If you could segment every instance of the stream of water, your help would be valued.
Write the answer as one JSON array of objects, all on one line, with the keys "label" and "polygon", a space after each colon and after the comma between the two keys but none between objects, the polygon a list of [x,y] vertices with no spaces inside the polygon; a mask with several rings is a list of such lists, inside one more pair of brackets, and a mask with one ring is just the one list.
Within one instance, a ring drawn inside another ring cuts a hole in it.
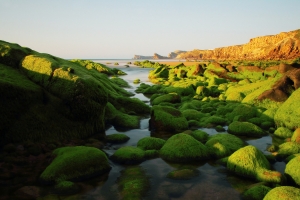
[{"label": "stream of water", "polygon": [[[218,164],[213,161],[200,162],[191,164],[184,163],[180,164],[169,163],[159,158],[147,160],[139,165],[143,168],[150,177],[151,187],[144,199],[148,200],[157,199],[206,199],[210,200],[217,199],[241,199],[241,191],[250,185],[257,182],[245,179],[232,174],[228,172],[225,167]],[[127,167],[110,162],[112,169],[109,174],[105,179],[95,179],[90,181],[91,187],[86,189],[80,194],[82,199],[119,199],[118,192],[118,187],[116,182],[122,170]],[[123,132],[118,131],[112,127],[105,131],[107,135],[119,132],[129,136],[130,140],[123,144],[113,145],[104,150],[110,155],[114,154],[115,150],[122,146],[135,146],[141,138],[152,135],[148,129],[148,124],[149,118],[141,120],[140,129],[135,129]],[[125,64],[117,66],[112,65],[109,67],[120,68],[129,75],[127,75],[121,77],[129,83],[131,87],[129,91],[133,92],[137,88],[139,84],[133,84],[133,80],[139,78],[144,83],[151,84],[148,78],[148,74],[151,69],[145,68],[138,68],[131,65],[127,68],[123,66],[127,63],[123,62]],[[172,180],[165,177],[168,173],[183,166],[196,168],[200,172],[199,176],[189,180]],[[272,142],[272,136],[266,136],[261,138],[241,138],[248,143],[255,146],[267,155],[266,149]],[[276,171],[284,172],[285,165],[283,162],[277,162],[272,166]],[[149,104],[149,98],[141,94],[135,94],[135,97]],[[218,134],[214,129],[200,128],[210,135]],[[107,61],[103,61],[107,66]]]}]

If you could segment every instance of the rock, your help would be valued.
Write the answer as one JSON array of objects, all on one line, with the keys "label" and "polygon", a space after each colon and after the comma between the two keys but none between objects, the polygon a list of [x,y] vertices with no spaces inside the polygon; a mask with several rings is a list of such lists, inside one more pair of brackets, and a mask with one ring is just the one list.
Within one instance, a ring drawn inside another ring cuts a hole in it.
[{"label": "rock", "polygon": [[188,123],[186,119],[179,110],[176,109],[171,107],[154,105],[156,106],[152,106],[151,117],[149,123],[149,129],[157,132],[164,131],[174,133],[183,131],[187,129],[188,129]]},{"label": "rock", "polygon": [[294,132],[291,138],[292,143],[293,142],[297,142],[296,143],[300,144],[300,128],[297,128]]},{"label": "rock", "polygon": [[279,186],[274,188],[266,194],[266,195],[263,200],[272,200],[276,199],[289,200],[300,200],[300,189],[298,188],[293,187],[289,186]]},{"label": "rock", "polygon": [[135,164],[143,162],[145,159],[145,153],[142,149],[135,147],[129,146],[125,146],[120,148],[109,158],[115,162],[123,164]]},{"label": "rock", "polygon": [[150,182],[144,170],[139,166],[128,166],[128,167],[121,171],[121,175],[118,179],[117,181],[118,187],[120,191],[121,197],[121,199],[143,199],[146,195],[150,188]]},{"label": "rock", "polygon": [[288,179],[289,180],[290,180],[292,184],[296,183],[299,187],[300,185],[300,156],[296,156],[296,157],[290,160],[287,164],[285,169],[285,173]]},{"label": "rock", "polygon": [[140,139],[137,144],[137,147],[142,149],[145,150],[160,150],[165,143],[166,141],[162,139],[158,138],[150,137],[145,137],[141,139]]},{"label": "rock", "polygon": [[299,144],[295,142],[287,142],[283,143],[279,145],[279,149],[277,155],[275,155],[279,158],[284,158],[290,156],[290,155],[300,153],[300,144]]},{"label": "rock", "polygon": [[197,130],[193,131],[190,135],[197,140],[202,143],[205,143],[208,139],[209,135],[204,131],[200,130]]},{"label": "rock", "polygon": [[62,181],[58,183],[54,186],[54,190],[53,193],[61,195],[72,195],[78,193],[80,191],[80,187],[78,185],[73,182],[69,181]]},{"label": "rock", "polygon": [[186,162],[204,160],[208,159],[210,156],[208,148],[200,142],[195,139],[191,136],[183,133],[178,134],[174,135],[167,140],[165,144],[160,150],[160,156],[164,159],[168,161],[175,162]]},{"label": "rock", "polygon": [[278,60],[293,59],[299,57],[300,42],[299,41],[299,36],[300,29],[288,32],[283,32],[276,35],[272,35],[264,36],[253,38],[247,43],[242,45],[238,45],[230,46],[226,47],[216,48],[212,50],[202,50],[196,49],[192,51],[188,51],[184,53],[179,54],[176,58],[183,59],[190,59],[213,60],[274,60]]},{"label": "rock", "polygon": [[153,105],[157,105],[163,102],[174,103],[180,103],[181,101],[181,97],[177,94],[172,93],[170,94],[165,94],[157,97],[151,101],[152,106]]},{"label": "rock", "polygon": [[41,195],[41,189],[39,187],[35,186],[24,186],[22,187],[15,192],[15,195],[22,198],[29,198],[36,199],[40,197]]},{"label": "rock", "polygon": [[274,120],[278,128],[279,127],[285,127],[289,129],[293,130],[298,127],[300,127],[300,88],[295,91],[292,94],[278,109],[274,117]]},{"label": "rock", "polygon": [[227,169],[237,174],[238,175],[249,178],[254,178],[259,181],[276,183],[280,183],[284,181],[284,176],[279,172],[270,170],[270,166],[269,162],[263,154],[256,147],[249,145],[247,146],[242,148],[233,153],[228,159],[227,164]]},{"label": "rock", "polygon": [[62,147],[57,149],[53,151],[53,154],[57,156],[55,158],[52,162],[42,173],[40,176],[40,182],[46,184],[50,184],[58,181],[71,180],[80,180],[85,179],[108,172],[111,168],[108,163],[108,159],[105,153],[98,149],[97,148],[80,146],[74,147]]},{"label": "rock", "polygon": [[242,195],[243,199],[246,200],[262,200],[271,189],[270,187],[263,185],[257,185],[253,187],[252,187],[244,192]]},{"label": "rock", "polygon": [[196,169],[191,169],[186,168],[182,169],[179,169],[172,171],[167,174],[167,178],[173,179],[176,180],[188,180],[196,177],[200,175],[199,174],[200,172]]},{"label": "rock", "polygon": [[211,153],[214,157],[219,158],[229,156],[237,150],[241,148],[246,145],[245,144],[244,141],[237,137],[233,135],[229,134],[218,134],[211,136],[205,144],[210,150]]},{"label": "rock", "polygon": [[244,122],[234,121],[228,127],[228,132],[234,135],[240,135],[252,137],[261,137],[267,134],[259,127],[254,124],[248,122]]},{"label": "rock", "polygon": [[109,135],[106,136],[106,141],[110,143],[124,143],[126,142],[131,138],[127,136],[128,135],[117,133]]},{"label": "rock", "polygon": [[284,127],[280,127],[276,129],[274,133],[274,135],[275,135],[281,138],[291,138],[293,134],[293,132],[289,129]]}]

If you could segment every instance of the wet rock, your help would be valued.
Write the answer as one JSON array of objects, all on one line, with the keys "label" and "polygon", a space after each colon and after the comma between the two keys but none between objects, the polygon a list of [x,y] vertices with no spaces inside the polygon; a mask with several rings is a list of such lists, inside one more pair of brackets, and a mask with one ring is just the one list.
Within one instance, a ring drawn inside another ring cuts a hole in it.
[{"label": "wet rock", "polygon": [[172,171],[167,174],[167,178],[173,179],[176,180],[188,180],[196,177],[199,176],[199,170],[195,169],[190,169],[186,168],[188,169],[179,169]]},{"label": "wet rock", "polygon": [[36,199],[41,196],[41,189],[39,187],[35,186],[24,186],[22,187],[15,192],[15,195],[20,198],[31,198]]}]

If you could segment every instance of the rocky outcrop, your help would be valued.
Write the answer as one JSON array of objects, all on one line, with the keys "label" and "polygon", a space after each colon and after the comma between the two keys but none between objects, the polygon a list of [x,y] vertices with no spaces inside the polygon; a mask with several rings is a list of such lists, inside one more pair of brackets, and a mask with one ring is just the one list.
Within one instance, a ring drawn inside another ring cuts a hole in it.
[{"label": "rocky outcrop", "polygon": [[138,55],[134,55],[133,59],[153,59],[153,56],[146,56]]},{"label": "rocky outcrop", "polygon": [[177,51],[172,52],[168,54],[168,58],[173,59],[175,59],[179,54],[184,53],[187,51],[175,50]]},{"label": "rocky outcrop", "polygon": [[181,59],[191,59],[214,60],[279,60],[292,59],[300,57],[300,29],[288,32],[283,32],[279,34],[275,35],[271,35],[258,37],[252,39],[247,43],[243,45],[237,45],[225,47],[216,48],[213,50],[201,50],[197,49],[183,53],[179,54],[176,58]]},{"label": "rocky outcrop", "polygon": [[168,57],[162,56],[156,53],[154,53],[153,59],[170,59]]}]

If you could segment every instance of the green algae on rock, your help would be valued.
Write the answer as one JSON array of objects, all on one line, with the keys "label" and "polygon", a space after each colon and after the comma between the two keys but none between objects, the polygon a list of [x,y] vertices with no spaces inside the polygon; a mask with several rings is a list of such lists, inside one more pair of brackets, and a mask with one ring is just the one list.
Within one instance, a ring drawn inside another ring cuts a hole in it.
[{"label": "green algae on rock", "polygon": [[196,177],[200,175],[199,174],[200,172],[196,169],[182,168],[184,169],[179,169],[172,171],[167,174],[167,178],[177,180],[188,180]]},{"label": "green algae on rock", "polygon": [[276,183],[280,183],[284,181],[284,176],[279,172],[270,170],[270,163],[262,153],[262,152],[255,147],[250,145],[247,146],[242,148],[233,153],[228,159],[227,164],[227,169],[239,175],[244,177],[253,178],[259,181],[269,182]]},{"label": "green algae on rock", "polygon": [[267,134],[259,127],[254,124],[247,122],[243,122],[235,121],[230,124],[229,124],[228,128],[228,132],[234,135],[240,135],[254,137],[261,137]]},{"label": "green algae on rock", "polygon": [[300,143],[300,128],[297,128],[293,133],[292,138],[291,136],[291,141],[294,142],[298,143],[299,145]]},{"label": "green algae on rock", "polygon": [[246,200],[262,200],[271,189],[270,187],[263,185],[257,185],[253,187],[252,187],[244,192],[242,195],[243,199]]},{"label": "green algae on rock", "polygon": [[107,142],[114,143],[124,143],[126,142],[131,138],[127,136],[128,135],[117,133],[113,134],[111,134],[106,136],[105,138]]},{"label": "green algae on rock", "polygon": [[300,88],[299,88],[291,94],[291,95],[278,109],[274,117],[275,122],[278,127],[286,127],[292,130],[293,130],[298,127],[300,127]]},{"label": "green algae on rock", "polygon": [[174,135],[167,140],[165,144],[160,150],[160,156],[164,159],[168,161],[175,162],[183,162],[194,161],[205,160],[209,158],[210,156],[208,148],[200,142],[195,139],[191,136],[187,134],[181,133]]},{"label": "green algae on rock", "polygon": [[162,106],[156,105],[152,107],[151,116],[151,118],[149,122],[150,130],[161,131],[173,132],[177,133],[185,130],[188,129],[188,123],[187,121],[180,111],[174,108],[166,106]]},{"label": "green algae on rock", "polygon": [[175,103],[179,103],[181,102],[181,98],[178,94],[174,93],[169,93],[171,94],[165,94],[157,97],[151,101],[152,106],[153,105],[157,105],[163,102]]},{"label": "green algae on rock", "polygon": [[210,149],[211,154],[215,157],[218,158],[229,156],[237,150],[245,146],[245,145],[244,141],[237,137],[233,135],[229,134],[221,134],[221,133],[209,137],[208,141],[204,144]]},{"label": "green algae on rock", "polygon": [[165,143],[166,141],[162,139],[158,138],[150,137],[145,137],[141,139],[140,139],[137,144],[137,147],[142,149],[145,150],[160,150]]},{"label": "green algae on rock", "polygon": [[190,135],[197,140],[202,143],[205,143],[208,139],[209,135],[204,131],[200,130],[197,130],[193,131]]},{"label": "green algae on rock", "polygon": [[291,138],[293,134],[293,132],[289,129],[284,127],[280,127],[276,129],[274,133],[274,135],[278,136],[276,137],[285,138]]},{"label": "green algae on rock", "polygon": [[100,175],[109,171],[111,168],[108,162],[108,159],[104,152],[96,148],[91,147],[79,146],[74,147],[65,147],[59,148],[53,151],[53,154],[57,156],[55,158],[52,162],[42,173],[40,176],[40,181],[43,183],[51,183],[63,181],[68,180],[80,180],[88,178],[96,175]]},{"label": "green algae on rock", "polygon": [[127,166],[122,172],[121,170],[121,175],[118,179],[117,182],[121,197],[121,199],[126,200],[138,200],[142,199],[146,195],[150,188],[150,182],[149,178],[143,169],[139,166]]},{"label": "green algae on rock", "polygon": [[289,180],[293,183],[296,183],[299,187],[300,185],[300,156],[296,156],[296,157],[290,160],[287,164],[285,169],[285,173],[288,179]]},{"label": "green algae on rock", "polygon": [[290,186],[279,186],[281,187],[276,187],[269,191],[266,195],[263,200],[273,200],[277,199],[286,200],[300,200],[300,189]]},{"label": "green algae on rock", "polygon": [[136,147],[130,146],[125,146],[120,148],[109,158],[112,160],[118,163],[125,164],[134,164],[143,162],[145,159],[145,152],[141,149]]},{"label": "green algae on rock", "polygon": [[290,155],[300,153],[300,144],[299,144],[295,142],[287,142],[283,143],[279,145],[279,149],[277,155],[275,155],[279,158],[284,158],[290,156]]}]

